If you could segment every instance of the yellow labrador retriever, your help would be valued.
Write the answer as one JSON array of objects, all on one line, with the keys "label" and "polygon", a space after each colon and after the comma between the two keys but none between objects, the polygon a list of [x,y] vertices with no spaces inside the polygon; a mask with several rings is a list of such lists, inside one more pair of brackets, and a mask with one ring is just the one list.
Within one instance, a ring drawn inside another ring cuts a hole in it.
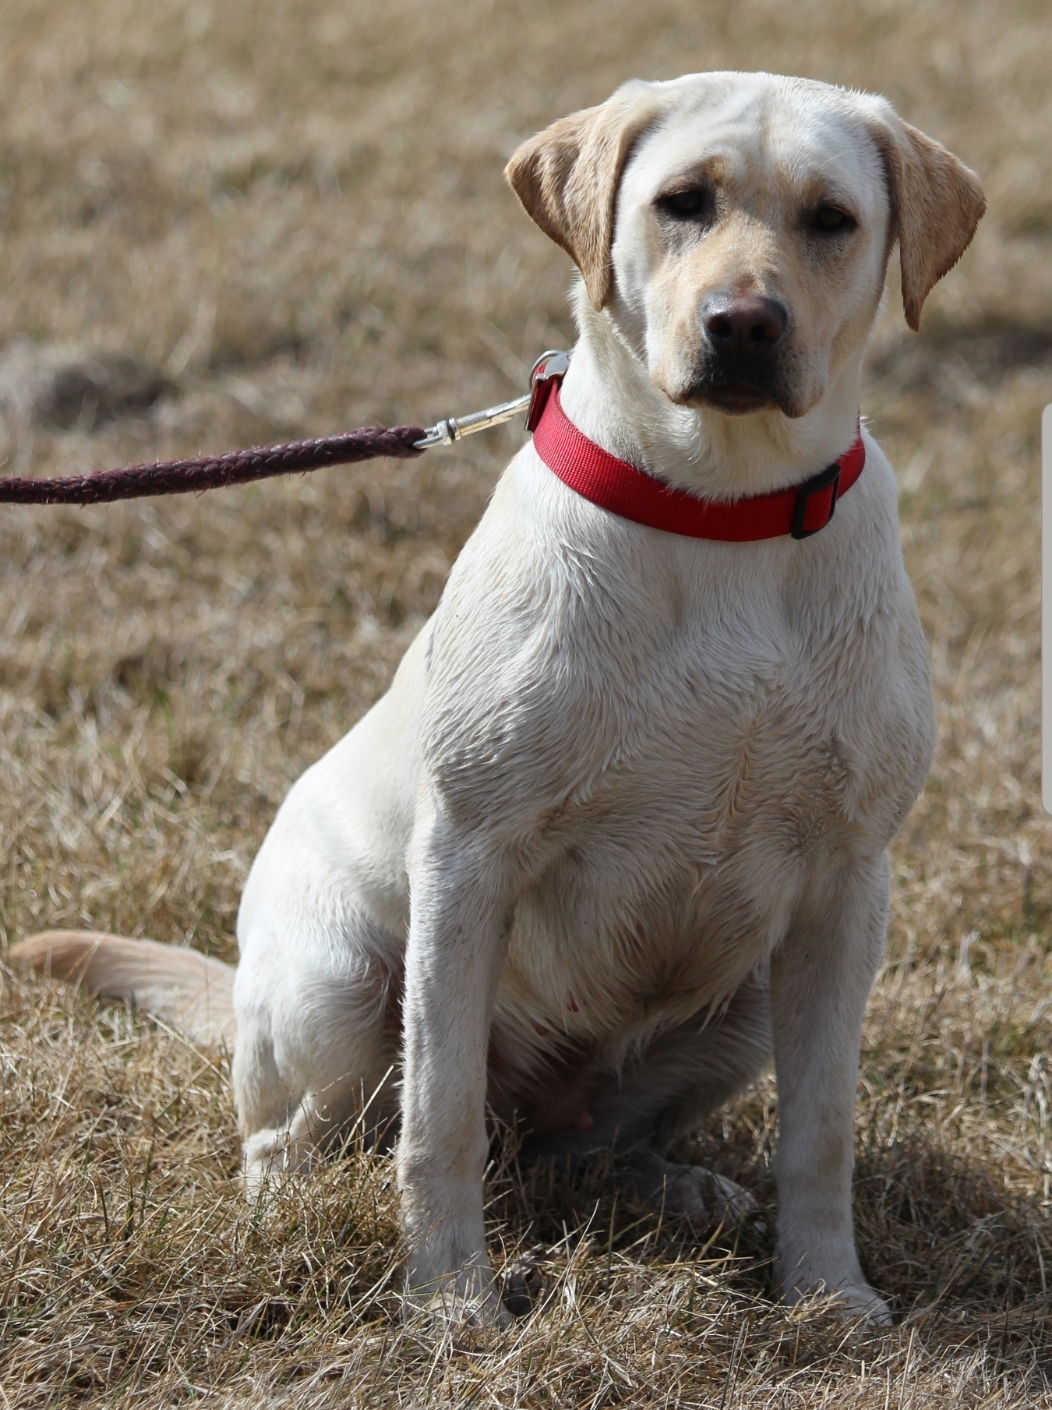
[{"label": "yellow labrador retriever", "polygon": [[[377,1123],[400,1116],[397,1164],[409,1249],[408,1284],[463,1317],[503,1316],[485,1249],[482,1178],[488,1147],[486,1109],[521,1122],[530,1151],[581,1160],[606,1147],[638,1192],[698,1216],[740,1217],[751,1200],[732,1183],[666,1159],[672,1145],[774,1058],[779,1094],[777,1262],[787,1301],[822,1288],[876,1322],[889,1314],[861,1272],[851,1227],[852,1121],[862,1016],[886,934],[889,844],[929,769],[935,727],[925,645],[898,544],[895,477],[877,444],[864,435],[864,469],[817,532],[700,536],[601,507],[527,443],[513,460],[452,571],[439,607],[406,654],[387,694],[289,793],[255,862],[240,905],[237,972],[188,951],[115,938],[51,932],[17,946],[15,957],[138,1001],[201,1037],[234,1041],[233,1077],[250,1188],[273,1170],[300,1168],[368,1103]],[[506,175],[528,214],[578,265],[578,338],[557,411],[584,445],[656,493],[736,522],[841,459],[857,437],[863,355],[897,240],[906,319],[915,329],[926,295],[966,249],[985,206],[975,175],[876,97],[769,74],[704,73],[665,83],[629,82],[602,105],[559,121],[515,152]]]}]

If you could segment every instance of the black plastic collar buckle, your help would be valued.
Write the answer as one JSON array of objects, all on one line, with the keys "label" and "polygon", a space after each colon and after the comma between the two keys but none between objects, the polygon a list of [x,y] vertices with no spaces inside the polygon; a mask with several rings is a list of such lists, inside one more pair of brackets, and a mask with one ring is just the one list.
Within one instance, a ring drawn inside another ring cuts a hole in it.
[{"label": "black plastic collar buckle", "polygon": [[[838,495],[841,466],[838,461],[819,472],[801,485],[798,489],[792,517],[791,536],[795,539],[804,539],[818,532],[830,522],[834,515]],[[832,491],[828,514],[823,523],[813,528],[805,528],[805,520],[810,499],[815,494],[831,486]]]}]

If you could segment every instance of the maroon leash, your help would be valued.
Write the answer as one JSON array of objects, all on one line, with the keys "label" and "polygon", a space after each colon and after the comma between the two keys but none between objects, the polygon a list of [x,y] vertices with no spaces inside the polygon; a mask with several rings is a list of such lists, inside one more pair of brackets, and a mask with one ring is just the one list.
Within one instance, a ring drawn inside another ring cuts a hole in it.
[{"label": "maroon leash", "polygon": [[[251,482],[288,473],[305,472],[332,465],[351,464],[382,457],[411,459],[432,446],[448,445],[478,431],[500,424],[530,405],[531,393],[462,418],[449,417],[426,429],[418,426],[368,427],[333,436],[191,459],[129,466],[82,475],[45,479],[0,476],[0,503],[87,505],[141,497],[190,493]],[[553,355],[547,352],[539,362]]]},{"label": "maroon leash", "polygon": [[68,504],[87,505],[148,496],[191,493],[254,481],[287,473],[308,471],[331,465],[355,463],[382,456],[404,459],[423,453],[417,443],[426,436],[423,428],[421,427],[365,428],[334,436],[186,460],[136,465],[81,475],[48,479],[0,477],[0,502],[24,504]]}]

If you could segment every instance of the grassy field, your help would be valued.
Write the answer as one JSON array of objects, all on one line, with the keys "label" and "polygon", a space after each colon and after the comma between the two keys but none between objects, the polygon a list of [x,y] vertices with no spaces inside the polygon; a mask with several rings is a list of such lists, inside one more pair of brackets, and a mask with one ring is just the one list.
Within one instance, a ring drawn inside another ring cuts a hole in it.
[{"label": "grassy field", "polygon": [[[1052,1067],[1052,829],[1038,802],[1038,414],[1052,391],[1052,35],[1045,0],[817,0],[726,3],[482,0],[427,6],[419,0],[224,0],[2,0],[0,51],[0,456],[3,473],[54,473],[472,410],[517,391],[536,352],[569,343],[568,262],[522,217],[500,174],[517,141],[561,114],[604,97],[620,80],[720,67],[767,68],[876,89],[981,173],[991,207],[973,248],[928,304],[920,337],[906,332],[893,283],[876,337],[864,410],[900,472],[904,547],[933,652],[941,741],[927,789],[897,843],[890,949],[868,1013],[857,1124],[857,1223],[865,1269],[901,1319],[882,1334],[846,1329],[819,1306],[786,1312],[773,1301],[770,1158],[778,1113],[773,1083],[761,1084],[696,1138],[706,1160],[748,1185],[769,1213],[731,1246],[614,1202],[606,1186],[493,1169],[489,1229],[499,1263],[535,1247],[546,1279],[538,1307],[507,1333],[432,1344],[400,1315],[390,1166],[356,1151],[258,1209],[245,1206],[233,1183],[239,1157],[225,1070],[145,1019],[0,970],[0,1398],[3,1408],[213,1406],[874,1407],[1052,1405]],[[381,693],[522,432],[507,428],[460,449],[182,500],[0,513],[0,941],[47,926],[94,926],[230,954],[238,889],[287,785]]]}]

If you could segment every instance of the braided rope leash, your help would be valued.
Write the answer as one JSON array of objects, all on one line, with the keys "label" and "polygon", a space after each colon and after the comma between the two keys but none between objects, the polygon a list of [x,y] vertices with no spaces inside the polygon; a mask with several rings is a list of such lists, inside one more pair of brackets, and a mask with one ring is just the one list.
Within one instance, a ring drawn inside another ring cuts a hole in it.
[{"label": "braided rope leash", "polygon": [[[332,465],[351,464],[382,457],[412,459],[433,446],[448,445],[471,434],[506,421],[530,404],[531,393],[466,416],[447,418],[426,429],[418,426],[366,427],[333,436],[226,453],[216,456],[128,466],[82,475],[54,478],[0,477],[0,503],[88,505],[149,496],[196,493],[295,472],[305,472]],[[538,360],[531,375],[531,387],[553,357],[565,359],[566,355],[547,352]]]},{"label": "braided rope leash", "polygon": [[83,475],[46,479],[0,477],[0,502],[24,504],[67,504],[88,505],[149,496],[191,493],[255,481],[287,473],[308,471],[330,465],[354,463],[382,456],[406,459],[423,453],[415,443],[426,435],[421,427],[363,428],[336,436],[227,453],[218,456],[129,466]]}]

